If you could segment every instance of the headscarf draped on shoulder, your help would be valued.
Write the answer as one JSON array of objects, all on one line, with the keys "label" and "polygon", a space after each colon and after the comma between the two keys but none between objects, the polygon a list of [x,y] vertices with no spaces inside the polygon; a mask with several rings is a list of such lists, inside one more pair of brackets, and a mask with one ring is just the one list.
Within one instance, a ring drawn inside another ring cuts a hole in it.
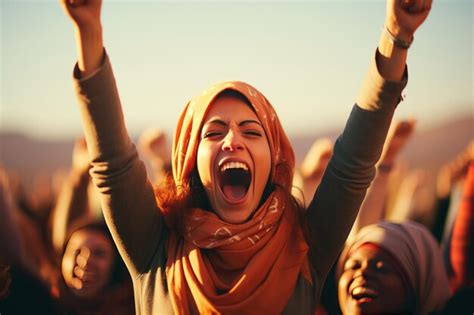
[{"label": "headscarf draped on shoulder", "polygon": [[242,82],[225,82],[211,87],[198,96],[189,101],[179,119],[173,142],[172,161],[173,177],[177,186],[189,184],[191,175],[196,166],[196,159],[202,125],[207,112],[213,102],[223,91],[230,90],[240,93],[247,99],[262,125],[269,143],[272,158],[270,179],[275,188],[247,222],[239,224],[231,224],[220,219],[215,213],[196,208],[186,210],[184,216],[184,236],[172,231],[168,240],[167,247],[168,252],[166,274],[174,311],[178,314],[203,313],[246,314],[274,314],[281,313],[292,294],[300,274],[310,281],[307,257],[308,248],[297,220],[295,207],[288,199],[292,183],[295,160],[293,150],[273,108],[266,98],[252,86]]}]

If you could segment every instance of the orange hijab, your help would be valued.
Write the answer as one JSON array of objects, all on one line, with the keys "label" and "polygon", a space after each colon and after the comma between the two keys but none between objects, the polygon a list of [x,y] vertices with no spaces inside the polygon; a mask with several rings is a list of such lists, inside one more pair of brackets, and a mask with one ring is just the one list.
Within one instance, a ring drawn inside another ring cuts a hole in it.
[{"label": "orange hijab", "polygon": [[196,166],[196,158],[200,132],[204,118],[214,99],[224,90],[234,90],[245,96],[251,104],[265,131],[270,147],[272,159],[271,180],[277,187],[247,222],[239,224],[230,224],[220,219],[215,213],[196,208],[186,211],[184,221],[184,235],[179,235],[175,232],[171,233],[167,243],[168,254],[166,272],[168,287],[174,311],[178,314],[204,313],[209,314],[276,314],[282,312],[294,290],[297,279],[300,273],[310,282],[307,258],[308,247],[297,219],[296,210],[288,200],[288,193],[291,189],[295,161],[293,150],[273,108],[264,96],[253,87],[242,82],[227,82],[213,86],[189,102],[180,117],[174,138],[172,160],[174,181],[178,186],[189,181],[191,172]]}]

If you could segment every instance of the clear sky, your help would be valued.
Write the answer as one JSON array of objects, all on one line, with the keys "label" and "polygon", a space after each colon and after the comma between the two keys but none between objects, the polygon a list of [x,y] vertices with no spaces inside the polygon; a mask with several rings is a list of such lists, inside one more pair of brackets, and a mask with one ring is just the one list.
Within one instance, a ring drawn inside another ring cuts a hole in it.
[{"label": "clear sky", "polygon": [[[347,1],[243,1],[233,2],[104,0],[102,13],[105,44],[114,68],[129,130],[134,136],[147,127],[161,127],[168,131],[173,130],[179,114],[187,100],[215,82],[226,80],[241,80],[250,83],[264,93],[274,106],[289,134],[317,131],[344,124],[377,44],[385,13],[385,1]],[[56,0],[40,1],[0,0],[1,18],[1,80],[0,131],[16,131],[43,138],[64,139],[79,135],[82,130],[72,90],[71,76],[76,54],[72,27]],[[405,91],[406,99],[398,108],[396,117],[415,116],[422,128],[463,113],[474,115],[473,72],[473,0],[435,0],[431,14],[415,35],[415,41],[409,51],[409,85]]]}]

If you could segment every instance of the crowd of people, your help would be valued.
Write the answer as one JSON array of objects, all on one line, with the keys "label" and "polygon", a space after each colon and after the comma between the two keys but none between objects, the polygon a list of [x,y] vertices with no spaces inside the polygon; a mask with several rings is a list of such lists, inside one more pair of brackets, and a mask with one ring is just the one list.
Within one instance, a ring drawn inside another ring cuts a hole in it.
[{"label": "crowd of people", "polygon": [[471,314],[474,310],[474,141],[439,170],[433,205],[428,211],[418,212],[424,184],[419,174],[401,166],[399,154],[415,132],[416,120],[391,121],[407,81],[406,58],[415,32],[429,15],[431,0],[387,0],[387,15],[379,44],[370,64],[368,74],[342,134],[336,139],[316,139],[301,164],[296,165],[292,147],[271,104],[265,96],[248,83],[233,81],[216,84],[188,102],[181,115],[171,145],[166,134],[158,129],[144,131],[136,146],[128,136],[109,57],[102,45],[101,0],[62,0],[61,5],[75,27],[79,62],[74,69],[74,83],[86,135],[74,144],[71,169],[48,183],[43,182],[45,193],[36,195],[26,190],[10,170],[0,168],[0,314],[365,314]]}]

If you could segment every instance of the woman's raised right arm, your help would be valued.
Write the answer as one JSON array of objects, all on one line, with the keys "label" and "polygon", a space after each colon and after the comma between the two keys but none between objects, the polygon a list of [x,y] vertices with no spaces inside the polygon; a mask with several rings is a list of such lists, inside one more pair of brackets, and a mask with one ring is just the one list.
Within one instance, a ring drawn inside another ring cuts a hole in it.
[{"label": "woman's raised right arm", "polygon": [[139,159],[137,151],[128,134],[125,124],[118,92],[109,59],[103,47],[102,28],[100,20],[101,0],[61,0],[61,4],[73,23],[76,35],[78,55],[78,63],[74,71],[74,84],[82,118],[82,122],[91,164],[91,176],[101,195],[101,202],[105,219],[120,253],[133,277],[145,271],[163,240],[163,220],[157,206],[152,185],[148,180],[143,162]]}]

